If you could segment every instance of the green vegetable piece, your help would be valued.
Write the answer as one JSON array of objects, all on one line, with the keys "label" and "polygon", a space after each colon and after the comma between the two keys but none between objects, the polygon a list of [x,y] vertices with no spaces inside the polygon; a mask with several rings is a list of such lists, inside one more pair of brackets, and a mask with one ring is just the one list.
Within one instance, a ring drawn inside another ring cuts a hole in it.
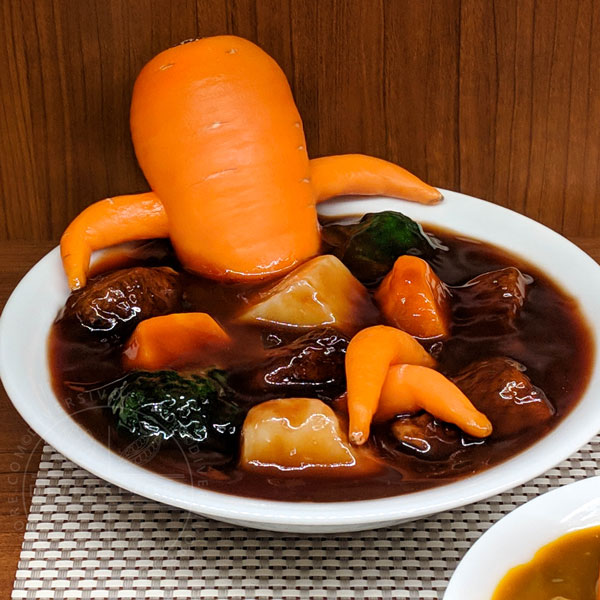
[{"label": "green vegetable piece", "polygon": [[237,450],[240,431],[246,411],[231,399],[231,393],[226,385],[224,372],[214,369],[205,374],[184,376],[174,371],[159,371],[155,372],[133,371],[118,381],[108,395],[108,403],[117,419],[117,426],[137,438],[156,437],[198,447],[203,450],[216,450],[220,452],[232,452]]},{"label": "green vegetable piece", "polygon": [[365,283],[375,283],[385,276],[391,269],[399,256],[409,254],[424,257],[432,257],[435,247],[420,225],[402,213],[391,211],[385,211],[378,213],[369,213],[363,216],[358,223],[325,225],[322,232],[323,239],[332,248],[331,252],[337,256],[359,280]]}]

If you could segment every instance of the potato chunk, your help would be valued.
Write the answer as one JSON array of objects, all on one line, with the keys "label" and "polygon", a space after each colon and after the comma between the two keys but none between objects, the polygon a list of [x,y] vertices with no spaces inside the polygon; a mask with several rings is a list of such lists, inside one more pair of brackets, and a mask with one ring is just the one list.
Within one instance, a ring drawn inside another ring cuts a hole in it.
[{"label": "potato chunk", "polygon": [[240,464],[246,470],[258,470],[309,474],[319,474],[326,470],[332,474],[354,473],[365,468],[365,455],[351,447],[334,411],[320,400],[304,398],[291,398],[266,401],[252,408],[248,413],[243,424]]},{"label": "potato chunk", "polygon": [[242,322],[262,321],[275,324],[302,327],[332,326],[351,335],[361,328],[374,322],[376,317],[376,311],[365,288],[335,256],[323,255],[312,259],[299,267],[269,289],[261,293],[239,317]]}]

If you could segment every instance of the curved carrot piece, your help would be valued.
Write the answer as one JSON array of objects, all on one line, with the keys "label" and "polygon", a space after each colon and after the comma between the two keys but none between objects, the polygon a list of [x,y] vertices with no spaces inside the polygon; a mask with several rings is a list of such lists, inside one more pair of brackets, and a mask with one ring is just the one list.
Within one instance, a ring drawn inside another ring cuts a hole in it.
[{"label": "curved carrot piece", "polygon": [[390,367],[382,389],[377,410],[374,416],[374,422],[380,422],[388,420],[399,414],[415,412],[422,409],[443,421],[455,424],[467,434],[480,438],[488,436],[492,431],[492,425],[486,416],[475,408],[468,398],[462,393],[458,387],[439,372],[427,367],[407,364],[403,364]]},{"label": "curved carrot piece", "polygon": [[207,350],[214,351],[226,348],[232,340],[211,316],[205,313],[175,313],[169,315],[151,318],[139,323],[124,348],[122,360],[124,368],[128,370],[142,369],[147,370],[157,370],[177,364],[181,365],[192,362],[203,356]]},{"label": "curved carrot piece", "polygon": [[316,195],[316,201],[319,203],[336,196],[345,195],[378,195],[395,197],[424,204],[434,204],[440,202],[443,198],[442,194],[436,189],[401,167],[385,160],[361,154],[348,154],[344,155],[328,156],[310,160],[310,176],[312,187]]},{"label": "curved carrot piece", "polygon": [[449,292],[445,285],[437,276],[426,261],[416,256],[404,255],[397,259],[392,269],[381,283],[374,296],[387,322],[419,338],[427,338],[447,336],[449,332]]},{"label": "curved carrot piece", "polygon": [[95,250],[127,241],[168,237],[168,221],[163,205],[153,192],[134,195],[127,195],[104,199],[89,206],[74,219],[65,231],[60,242],[62,260],[70,288],[74,290],[83,287],[86,282],[91,254]]},{"label": "curved carrot piece", "polygon": [[396,328],[380,325],[361,330],[353,337],[347,349],[345,362],[347,385],[350,440],[359,446],[367,441],[373,416],[377,410],[382,388],[388,372],[390,365],[402,363],[413,364],[431,367],[435,366],[435,361],[412,336]]},{"label": "curved carrot piece", "polygon": [[318,253],[320,240],[314,194],[309,182],[309,163],[301,120],[284,73],[274,60],[255,44],[236,36],[215,36],[181,44],[161,52],[144,66],[135,83],[131,108],[131,132],[137,159],[151,187],[163,202],[169,217],[170,237],[178,257],[186,269],[217,280],[239,280],[270,277],[287,271]]}]

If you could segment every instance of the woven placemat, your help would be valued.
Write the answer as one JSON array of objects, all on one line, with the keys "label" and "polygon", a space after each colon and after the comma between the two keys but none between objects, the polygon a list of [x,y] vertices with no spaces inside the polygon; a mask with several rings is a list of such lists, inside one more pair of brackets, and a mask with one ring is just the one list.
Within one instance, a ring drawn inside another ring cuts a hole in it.
[{"label": "woven placemat", "polygon": [[572,457],[532,482],[483,502],[396,527],[359,533],[313,536],[263,532],[220,523],[145,499],[108,484],[79,468],[47,445],[44,449],[30,511],[12,598],[16,599],[61,598],[102,599],[182,598],[271,599],[440,599],[457,564],[474,541],[496,521],[522,503],[550,489],[599,473],[600,436]]}]

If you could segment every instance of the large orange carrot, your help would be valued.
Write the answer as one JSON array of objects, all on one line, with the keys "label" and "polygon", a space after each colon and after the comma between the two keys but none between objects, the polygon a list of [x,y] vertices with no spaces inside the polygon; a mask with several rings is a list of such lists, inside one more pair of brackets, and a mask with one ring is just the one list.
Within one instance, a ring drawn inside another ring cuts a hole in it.
[{"label": "large orange carrot", "polygon": [[95,250],[127,241],[169,237],[168,222],[164,208],[154,193],[150,192],[134,195],[128,195],[104,199],[89,206],[72,221],[61,238],[61,255],[70,288],[76,289],[85,286],[91,253]]},{"label": "large orange carrot", "polygon": [[352,442],[359,445],[367,441],[373,416],[377,410],[382,388],[388,373],[390,365],[402,363],[434,367],[435,361],[412,336],[396,328],[380,325],[364,329],[355,335],[348,346],[345,360],[349,421],[349,437]]},{"label": "large orange carrot", "polygon": [[137,158],[148,181],[163,203],[169,218],[170,236],[177,254],[186,268],[209,277],[234,280],[280,273],[316,254],[319,247],[319,232],[313,191],[309,183],[309,166],[302,124],[284,73],[273,59],[251,42],[234,36],[216,36],[182,44],[160,53],[143,68],[135,83],[131,109],[131,131]]},{"label": "large orange carrot", "polygon": [[458,387],[440,373],[430,368],[416,365],[403,364],[390,367],[382,389],[377,410],[374,416],[374,422],[380,422],[388,420],[399,414],[416,412],[421,409],[446,422],[455,424],[468,434],[479,438],[488,436],[492,431],[491,424],[485,415],[476,409]]},{"label": "large orange carrot", "polygon": [[321,202],[333,197],[343,195],[378,195],[394,197],[426,204],[433,204],[443,200],[442,194],[435,188],[425,183],[402,167],[378,158],[359,154],[350,154],[318,158],[310,160],[310,173],[311,183],[316,195],[317,203]]},{"label": "large orange carrot", "polygon": [[381,283],[374,296],[387,322],[419,338],[427,338],[445,336],[449,334],[449,291],[433,271],[427,262],[417,256],[405,255],[397,259],[392,269]]},{"label": "large orange carrot", "polygon": [[178,313],[148,319],[139,323],[123,349],[123,366],[128,370],[140,369],[149,370],[158,370],[176,365],[180,366],[197,361],[205,357],[208,352],[213,360],[215,352],[227,347],[231,341],[226,332],[207,313]]},{"label": "large orange carrot", "polygon": [[[398,166],[376,158],[359,155],[325,157],[309,162],[301,120],[283,72],[267,54],[249,41],[233,36],[216,36],[185,43],[160,53],[143,68],[135,83],[131,109],[131,132],[138,161],[154,193],[146,196],[168,216],[168,234],[184,268],[217,280],[241,280],[271,277],[285,272],[316,254],[320,246],[316,202],[341,194],[384,194],[427,203],[440,201],[439,192]],[[110,206],[100,203],[84,220],[85,227],[73,226],[67,232],[69,238],[82,235],[81,247],[72,242],[64,262],[71,287],[83,286],[90,252],[116,238],[120,241],[145,237],[156,228],[143,222],[143,215],[136,213],[133,220],[124,206],[117,228],[122,234],[115,236],[110,231],[115,223]]]}]

